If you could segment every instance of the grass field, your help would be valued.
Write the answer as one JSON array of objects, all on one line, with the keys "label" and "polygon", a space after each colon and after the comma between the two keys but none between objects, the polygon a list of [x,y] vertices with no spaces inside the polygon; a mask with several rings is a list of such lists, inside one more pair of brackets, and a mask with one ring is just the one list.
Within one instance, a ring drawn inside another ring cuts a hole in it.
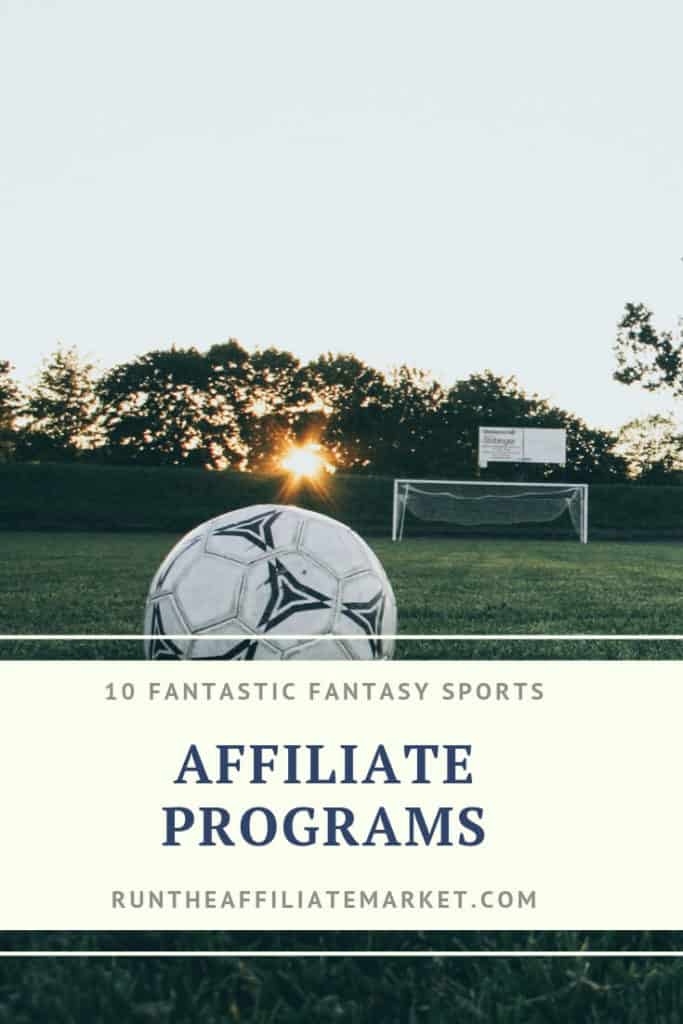
[{"label": "grass field", "polygon": [[[405,1024],[680,1024],[683,1001],[683,963],[656,957],[592,958],[588,952],[581,958],[486,959],[404,958],[272,959],[97,959],[0,961],[0,1023],[7,1024],[145,1024]],[[662,939],[649,933],[553,934],[496,934],[428,936],[418,933],[337,936],[337,948],[373,950],[398,949],[484,950],[621,949],[642,950],[680,948],[680,934]],[[179,950],[292,949],[292,936],[255,937],[236,934],[117,935],[18,936],[12,946],[22,949],[172,949]],[[325,949],[320,937],[294,937],[299,949]]]},{"label": "grass field", "polygon": [[[399,609],[400,634],[683,634],[683,543],[594,542],[585,547],[573,541],[415,539],[394,546],[390,541],[373,539],[372,543],[393,582]],[[146,591],[156,567],[178,536],[174,534],[50,532],[12,532],[2,535],[2,559],[0,563],[0,633],[112,633],[139,634]],[[683,644],[673,640],[519,641],[403,641],[398,642],[398,658],[675,658],[683,655]],[[142,653],[139,641],[84,642],[2,641],[1,657],[136,658]]]}]

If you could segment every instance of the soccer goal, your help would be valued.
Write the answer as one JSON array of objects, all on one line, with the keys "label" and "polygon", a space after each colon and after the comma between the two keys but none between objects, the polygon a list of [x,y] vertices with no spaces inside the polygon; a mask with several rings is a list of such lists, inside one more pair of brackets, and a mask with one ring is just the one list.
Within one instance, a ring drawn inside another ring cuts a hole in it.
[{"label": "soccer goal", "polygon": [[406,514],[418,521],[437,523],[451,523],[461,528],[502,527],[524,524],[545,524],[560,520],[565,517],[581,543],[588,542],[588,485],[560,483],[520,483],[469,481],[396,479],[394,485],[392,540],[402,541],[406,525]]}]

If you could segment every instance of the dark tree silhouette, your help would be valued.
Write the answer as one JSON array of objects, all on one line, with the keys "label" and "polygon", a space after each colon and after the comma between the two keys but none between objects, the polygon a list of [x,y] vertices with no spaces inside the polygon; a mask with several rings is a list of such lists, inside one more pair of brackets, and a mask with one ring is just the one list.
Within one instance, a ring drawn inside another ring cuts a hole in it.
[{"label": "dark tree silhouette", "polygon": [[617,363],[614,379],[628,385],[639,384],[648,391],[670,390],[675,397],[683,397],[683,342],[676,339],[672,331],[666,330],[658,331],[652,324],[653,312],[641,303],[626,303],[624,314],[618,325],[616,342],[614,347]]},{"label": "dark tree silhouette", "polygon": [[119,460],[160,464],[194,463],[222,468],[239,465],[245,458],[247,450],[241,435],[248,402],[247,371],[248,355],[237,342],[231,341],[202,353],[193,348],[153,351],[133,361],[115,367],[102,378],[97,389],[103,406],[105,427],[112,456]]},{"label": "dark tree silhouette", "polygon": [[21,393],[18,385],[12,376],[13,368],[9,361],[0,360],[0,461],[7,461],[12,457],[16,449],[17,437],[16,418],[21,406]]},{"label": "dark tree silhouette", "polygon": [[382,373],[370,367],[355,355],[327,353],[308,363],[304,369],[312,401],[312,411],[317,411],[321,440],[340,468],[351,470],[363,470],[377,465],[377,453],[381,440],[380,429],[382,413],[388,398],[386,378]]},{"label": "dark tree silhouette", "polygon": [[660,482],[671,482],[675,475],[683,470],[683,435],[673,415],[654,414],[650,416],[633,420],[623,426],[618,434],[618,450],[627,463],[629,475],[641,482],[651,483]]},{"label": "dark tree silhouette", "polygon": [[95,389],[93,364],[83,360],[75,347],[59,348],[44,363],[43,367],[23,409],[27,419],[27,425],[22,442],[27,457],[52,458],[73,458],[101,441],[98,403]]},{"label": "dark tree silhouette", "polygon": [[[156,350],[110,369],[93,388],[92,367],[81,362],[75,350],[59,350],[46,365],[28,400],[29,430],[16,451],[23,457],[82,457],[88,447],[92,456],[130,463],[206,466],[215,469],[232,468],[276,472],[289,445],[313,442],[322,446],[324,457],[340,471],[416,477],[473,478],[481,474],[476,464],[479,425],[565,427],[568,440],[567,467],[525,467],[496,464],[481,473],[494,479],[518,478],[521,472],[533,478],[591,481],[625,479],[627,463],[614,450],[615,436],[589,427],[579,418],[522,389],[514,377],[499,377],[489,370],[467,377],[446,390],[425,371],[402,365],[385,375],[355,355],[326,353],[304,365],[291,353],[273,348],[248,353],[234,338],[203,351],[193,347]],[[9,378],[7,364],[0,364],[0,389]]]},{"label": "dark tree silhouette", "polygon": [[251,353],[249,364],[249,421],[244,433],[249,451],[248,464],[250,468],[259,471],[278,471],[282,454],[291,445],[311,440],[317,440],[323,429],[322,421],[307,380],[305,371],[298,359],[290,352],[269,348]]}]

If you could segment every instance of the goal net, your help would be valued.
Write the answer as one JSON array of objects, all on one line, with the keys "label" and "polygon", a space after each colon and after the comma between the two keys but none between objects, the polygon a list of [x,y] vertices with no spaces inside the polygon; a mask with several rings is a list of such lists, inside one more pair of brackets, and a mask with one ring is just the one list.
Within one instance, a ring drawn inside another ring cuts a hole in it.
[{"label": "goal net", "polygon": [[450,523],[461,528],[504,527],[522,524],[547,524],[564,519],[582,543],[588,541],[588,485],[557,483],[517,483],[435,480],[400,480],[394,482],[392,540],[399,541],[403,539],[407,519],[433,523]]}]

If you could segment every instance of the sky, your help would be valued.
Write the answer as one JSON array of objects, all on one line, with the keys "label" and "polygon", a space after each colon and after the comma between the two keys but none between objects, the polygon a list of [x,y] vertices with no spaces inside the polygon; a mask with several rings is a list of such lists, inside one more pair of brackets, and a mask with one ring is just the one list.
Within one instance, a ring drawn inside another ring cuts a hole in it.
[{"label": "sky", "polygon": [[235,336],[248,348],[278,345],[306,359],[325,351],[353,352],[382,369],[403,362],[430,369],[446,384],[489,367],[599,426],[612,427],[649,412],[674,408],[672,400],[612,382],[614,331],[626,301],[643,301],[655,310],[658,326],[673,327],[683,307],[683,133],[681,129],[683,8],[677,0],[559,1],[547,0],[343,0],[183,0],[0,0],[0,358],[10,358],[25,381],[57,343],[76,346],[104,367],[171,343],[201,347]]}]

